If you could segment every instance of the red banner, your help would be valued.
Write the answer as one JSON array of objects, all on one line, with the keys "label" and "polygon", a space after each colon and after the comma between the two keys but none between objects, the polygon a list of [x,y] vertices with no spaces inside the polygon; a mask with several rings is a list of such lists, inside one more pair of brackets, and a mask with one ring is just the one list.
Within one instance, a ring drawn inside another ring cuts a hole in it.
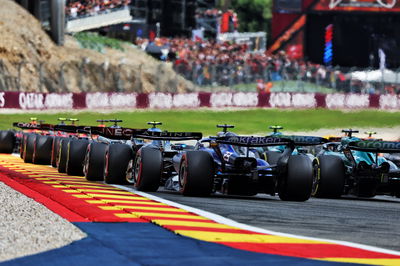
[{"label": "red banner", "polygon": [[110,109],[108,110],[149,108],[150,109],[196,109],[200,107],[223,108],[229,107],[246,108],[294,108],[303,109],[316,108],[339,109],[366,109],[370,108],[381,109],[400,110],[400,96],[389,94],[384,95],[352,94],[336,93],[330,94],[308,93],[284,92],[263,93],[251,92],[220,92],[212,93],[206,92],[177,94],[157,92],[148,94],[142,93],[68,93],[64,94],[50,93],[30,93],[8,92],[0,92],[0,109],[43,110],[67,110],[78,109],[99,110]]}]

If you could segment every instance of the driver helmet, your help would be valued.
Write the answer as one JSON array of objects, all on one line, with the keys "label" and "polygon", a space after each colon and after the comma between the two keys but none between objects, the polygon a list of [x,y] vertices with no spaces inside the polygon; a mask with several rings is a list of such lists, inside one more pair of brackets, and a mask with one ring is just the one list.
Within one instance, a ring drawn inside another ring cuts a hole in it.
[{"label": "driver helmet", "polygon": [[163,131],[159,128],[153,127],[148,129],[147,130],[147,131],[152,132],[161,132]]}]

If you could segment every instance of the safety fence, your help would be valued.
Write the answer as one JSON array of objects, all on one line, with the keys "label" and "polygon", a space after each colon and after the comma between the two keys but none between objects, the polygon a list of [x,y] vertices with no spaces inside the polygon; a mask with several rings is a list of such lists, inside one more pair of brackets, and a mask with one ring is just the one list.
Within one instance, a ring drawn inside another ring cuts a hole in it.
[{"label": "safety fence", "polygon": [[232,107],[241,108],[314,108],[341,109],[369,109],[367,108],[400,110],[400,96],[387,94],[383,95],[355,94],[347,94],[291,93],[287,92],[269,93],[239,92],[227,92],[211,93],[207,92],[191,93],[184,93],[180,94],[156,92],[152,93],[45,93],[0,92],[0,109],[47,110],[96,109],[133,109],[140,108],[163,109],[191,109],[203,107],[218,108]]},{"label": "safety fence", "polygon": [[286,91],[308,91],[310,85],[316,87],[314,89],[318,91],[318,87],[334,89],[334,91],[348,93],[384,93],[391,92],[400,93],[400,69],[393,71],[386,70],[382,73],[380,70],[352,68],[344,70],[339,67],[327,67],[319,65],[287,60],[277,60],[269,62],[259,62],[255,60],[250,62],[218,63],[202,63],[198,61],[189,63],[178,60],[174,62],[174,70],[187,79],[199,86],[226,86],[230,87],[241,84],[277,82],[281,82],[277,90]]},{"label": "safety fence", "polygon": [[[350,69],[345,73],[336,68],[327,68],[323,66],[290,64],[284,64],[279,68],[268,65],[204,64],[193,63],[192,65],[183,63],[172,63],[176,73],[171,72],[169,66],[164,63],[158,64],[156,68],[141,64],[134,66],[125,64],[123,60],[118,64],[112,64],[107,61],[102,63],[94,62],[87,58],[78,61],[54,63],[36,63],[25,61],[21,61],[14,64],[5,60],[0,59],[0,91],[32,92],[34,87],[36,92],[64,93],[73,92],[96,92],[143,93],[149,82],[156,92],[169,92],[174,93],[183,91],[180,85],[181,76],[197,85],[196,91],[220,91],[222,86],[230,87],[232,90],[241,91],[239,84],[248,84],[242,89],[247,91],[296,92],[323,92],[383,94],[390,93],[400,94],[400,69],[393,71],[387,70],[383,72],[379,70],[366,69],[362,70]],[[258,88],[261,81],[262,89]]]}]

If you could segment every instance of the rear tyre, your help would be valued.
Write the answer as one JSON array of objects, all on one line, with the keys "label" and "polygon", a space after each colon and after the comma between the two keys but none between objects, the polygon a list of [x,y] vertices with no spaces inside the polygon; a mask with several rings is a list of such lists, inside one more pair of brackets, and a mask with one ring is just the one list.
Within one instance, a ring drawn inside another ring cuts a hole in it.
[{"label": "rear tyre", "polygon": [[135,184],[135,186],[138,190],[152,192],[157,191],[160,185],[163,167],[163,159],[162,154],[160,150],[154,148],[144,147],[137,152],[133,166],[133,177]]},{"label": "rear tyre", "polygon": [[128,166],[129,161],[133,159],[133,153],[132,148],[125,144],[115,143],[117,144],[112,144],[108,145],[105,154],[104,180],[107,184],[126,184],[126,174]]},{"label": "rear tyre", "polygon": [[340,157],[332,155],[323,155],[316,158],[313,162],[313,188],[312,195],[319,198],[338,198],[342,195],[344,191],[345,173],[345,169],[344,164]]},{"label": "rear tyre", "polygon": [[23,159],[24,159],[25,144],[28,136],[28,134],[24,133],[22,133],[20,148],[20,158]]},{"label": "rear tyre", "polygon": [[85,157],[88,144],[88,140],[78,139],[80,140],[71,140],[68,145],[67,159],[66,164],[66,173],[69,175],[82,176],[84,175],[83,170],[83,164]]},{"label": "rear tyre", "polygon": [[180,185],[181,189],[180,191],[183,195],[188,196],[207,196],[211,194],[213,188],[214,172],[214,165],[213,160],[209,153],[204,151],[189,151],[183,154],[180,165],[179,178]]},{"label": "rear tyre", "polygon": [[24,145],[25,145],[24,150],[23,158],[25,163],[32,163],[34,150],[35,141],[37,136],[36,134],[28,134]]},{"label": "rear tyre", "polygon": [[68,144],[70,140],[69,138],[65,138],[61,140],[59,147],[59,155],[57,163],[57,168],[59,173],[66,173],[66,165],[68,153]]},{"label": "rear tyre", "polygon": [[51,165],[54,167],[57,167],[57,162],[59,157],[60,143],[63,138],[63,137],[54,136],[53,138],[52,147],[51,161]]},{"label": "rear tyre", "polygon": [[83,172],[87,180],[92,181],[100,181],[104,179],[104,173],[105,155],[107,144],[102,143],[92,142],[87,147],[86,156],[85,156]]},{"label": "rear tyre", "polygon": [[6,153],[10,154],[13,152],[16,140],[14,132],[10,131],[0,131],[0,153]]},{"label": "rear tyre", "polygon": [[33,156],[32,161],[34,164],[38,164],[49,165],[51,162],[53,138],[49,136],[42,136],[38,135],[36,138],[35,147]]},{"label": "rear tyre", "polygon": [[312,163],[308,156],[304,155],[293,155],[289,157],[287,168],[287,175],[280,180],[279,185],[279,196],[282,200],[289,201],[305,201],[309,199],[312,191],[313,173]]}]

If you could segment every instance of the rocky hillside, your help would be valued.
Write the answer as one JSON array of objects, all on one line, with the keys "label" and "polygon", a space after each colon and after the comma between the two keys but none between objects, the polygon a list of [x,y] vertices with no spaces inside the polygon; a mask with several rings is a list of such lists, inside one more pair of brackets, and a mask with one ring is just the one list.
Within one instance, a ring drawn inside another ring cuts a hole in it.
[{"label": "rocky hillside", "polygon": [[64,47],[57,47],[42,28],[39,22],[25,10],[11,0],[0,0],[0,90],[18,90],[34,92],[74,92],[85,91],[89,92],[96,91],[133,91],[140,92],[163,91],[175,91],[179,92],[190,91],[194,89],[193,84],[178,76],[169,65],[159,62],[128,43],[123,45],[124,51],[106,49],[101,53],[91,50],[81,48],[76,40],[70,36],[66,36],[66,43]]}]

